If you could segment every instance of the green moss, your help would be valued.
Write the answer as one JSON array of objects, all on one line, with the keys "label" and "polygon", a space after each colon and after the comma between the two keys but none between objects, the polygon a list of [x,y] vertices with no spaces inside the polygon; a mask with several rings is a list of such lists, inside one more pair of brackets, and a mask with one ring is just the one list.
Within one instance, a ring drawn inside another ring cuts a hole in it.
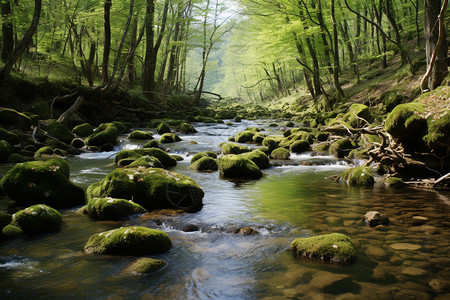
[{"label": "green moss", "polygon": [[251,131],[257,133],[255,132],[260,132],[261,130],[260,128],[256,127],[249,127],[244,130],[246,131]]},{"label": "green moss", "polygon": [[3,128],[0,128],[0,140],[4,140],[11,144],[11,145],[15,145],[20,143],[20,139],[18,135],[14,133]]},{"label": "green moss", "polygon": [[270,151],[272,151],[276,149],[280,143],[282,137],[277,137],[269,136],[263,139],[262,145],[268,147]]},{"label": "green moss", "polygon": [[59,156],[64,157],[68,155],[68,152],[64,150],[57,148],[53,150],[54,154]]},{"label": "green moss", "polygon": [[182,123],[180,126],[180,132],[186,134],[192,133],[196,133],[197,131],[192,124],[188,123]]},{"label": "green moss", "polygon": [[144,257],[138,260],[131,265],[130,268],[133,274],[142,275],[154,272],[159,270],[164,267],[167,263],[161,260]]},{"label": "green moss", "polygon": [[328,132],[317,132],[316,137],[317,140],[321,142],[323,141],[327,141],[329,136],[330,136],[330,133]]},{"label": "green moss", "polygon": [[50,156],[54,154],[53,149],[50,147],[48,145],[37,150],[34,155],[35,158],[39,158],[45,156]]},{"label": "green moss", "polygon": [[367,123],[360,119],[363,119],[369,123],[371,122],[373,118],[372,117],[370,113],[369,107],[363,104],[352,104],[348,111],[344,116],[343,119],[350,124],[351,127],[358,128],[367,125]]},{"label": "green moss", "polygon": [[4,140],[0,140],[0,163],[2,162],[6,162],[11,154],[13,149],[9,142],[8,142]]},{"label": "green moss", "polygon": [[268,156],[269,156],[271,152],[269,148],[264,146],[262,147],[258,147],[260,148],[256,149],[262,152]]},{"label": "green moss", "polygon": [[95,130],[95,133],[86,138],[85,143],[88,146],[95,146],[100,147],[105,144],[110,144],[115,145],[117,142],[118,132],[119,132],[116,126],[112,123],[107,123],[99,126],[100,127]]},{"label": "green moss", "polygon": [[217,162],[214,158],[207,156],[203,157],[202,157],[199,159],[194,161],[189,168],[190,169],[200,171],[214,171],[218,170],[218,166]]},{"label": "green moss", "polygon": [[84,250],[87,254],[95,253],[115,255],[141,255],[162,253],[167,251],[171,248],[172,243],[168,235],[162,231],[143,227],[135,226],[133,227],[125,227],[104,232],[91,236],[85,245]]},{"label": "green moss", "polygon": [[129,134],[128,138],[130,139],[143,140],[152,140],[153,138],[152,133],[148,132],[140,131],[133,131],[133,132]]},{"label": "green moss", "polygon": [[79,137],[87,137],[93,134],[94,129],[91,125],[87,123],[83,123],[74,127],[72,131],[73,134]]},{"label": "green moss", "polygon": [[157,127],[156,129],[157,133],[162,135],[163,134],[167,133],[171,133],[170,127],[164,122],[161,122]]},{"label": "green moss", "polygon": [[289,149],[291,145],[298,141],[307,141],[310,145],[313,141],[314,137],[311,133],[303,131],[298,131],[285,138],[279,143],[278,147],[282,147],[288,149]]},{"label": "green moss", "polygon": [[181,139],[177,134],[171,133],[163,133],[159,141],[161,143],[172,143],[176,142],[181,141]]},{"label": "green moss", "polygon": [[277,148],[271,152],[271,156],[273,159],[280,160],[287,160],[290,158],[290,154],[289,150],[288,150],[284,148]]},{"label": "green moss", "polygon": [[132,200],[149,210],[160,208],[178,208],[190,210],[199,210],[202,206],[203,191],[191,178],[174,172],[170,172],[159,168],[131,168],[127,169],[116,169],[109,174],[101,181],[93,184],[89,186],[86,192],[89,201],[94,198],[105,198],[110,197],[114,198]]},{"label": "green moss", "polygon": [[0,125],[4,126],[5,127],[15,127],[19,128],[23,130],[30,130],[30,129],[32,122],[30,118],[24,114],[12,109],[2,107],[1,109],[0,107]]},{"label": "green moss", "polygon": [[234,122],[241,122],[242,120],[242,118],[238,116],[236,116],[234,120]]},{"label": "green moss", "polygon": [[15,200],[17,204],[26,206],[39,203],[47,204],[56,207],[70,207],[84,203],[84,191],[69,181],[69,166],[62,158],[54,158],[46,161],[31,161],[15,165],[12,169],[7,172],[0,182],[3,189],[11,199]]},{"label": "green moss", "polygon": [[225,143],[220,147],[222,148],[222,152],[224,155],[233,154],[239,154],[247,152],[250,152],[250,149],[244,146],[239,145],[231,143]]},{"label": "green moss", "polygon": [[24,233],[22,229],[16,226],[12,225],[6,225],[2,230],[2,234],[5,239],[14,239],[19,237],[23,235]]},{"label": "green moss", "polygon": [[68,128],[63,124],[59,122],[55,121],[49,124],[46,130],[49,135],[65,143],[70,143],[74,137],[74,136],[69,128]]},{"label": "green moss", "polygon": [[124,123],[119,121],[113,121],[112,123],[115,125],[119,132],[120,133],[126,133],[130,132],[130,128]]},{"label": "green moss", "polygon": [[61,226],[62,222],[62,217],[58,211],[46,205],[41,204],[37,204],[32,206],[13,214],[12,218],[11,225],[16,226],[22,229],[24,233],[31,235],[41,233],[53,231],[57,229]]},{"label": "green moss", "polygon": [[8,161],[10,163],[21,163],[27,161],[27,160],[23,155],[16,153],[12,153],[8,158],[7,162]]},{"label": "green moss", "polygon": [[252,161],[261,169],[269,168],[270,166],[270,162],[268,157],[265,153],[258,150],[254,150],[252,151],[247,153],[239,154],[243,157],[251,160]]},{"label": "green moss", "polygon": [[173,155],[169,155],[178,162],[181,161],[185,160],[184,159],[182,156],[174,154],[171,154]]},{"label": "green moss", "polygon": [[318,144],[313,147],[313,150],[317,152],[327,152],[327,153],[329,152],[330,144],[328,143],[320,143],[322,144]]},{"label": "green moss", "polygon": [[144,155],[131,162],[132,163],[128,164],[128,167],[133,168],[139,167],[152,168],[161,168],[165,167],[163,165],[156,157],[152,156]]},{"label": "green moss", "polygon": [[428,145],[433,150],[441,155],[445,155],[447,150],[448,144],[450,137],[450,111],[445,111],[447,112],[439,114],[432,117],[427,118],[428,126],[428,134],[424,138],[424,140]]},{"label": "green moss", "polygon": [[85,145],[84,141],[80,138],[74,138],[71,142],[71,147],[78,149],[79,149],[85,146]]},{"label": "green moss", "polygon": [[165,168],[170,167],[176,166],[177,161],[164,151],[160,149],[156,148],[142,148],[144,149],[124,150],[120,151],[114,158],[114,163],[118,166],[119,161],[123,159],[132,158],[137,159],[141,157],[146,155],[155,157],[162,163]]},{"label": "green moss", "polygon": [[253,136],[258,132],[254,131],[246,130],[236,134],[234,137],[235,142],[242,143],[252,142]]},{"label": "green moss", "polygon": [[243,178],[258,179],[262,177],[262,173],[258,166],[252,161],[239,155],[226,155],[219,158],[218,162],[220,175],[227,178]]},{"label": "green moss", "polygon": [[359,148],[351,150],[348,156],[351,159],[368,159],[369,157],[368,153],[368,149],[366,148]]},{"label": "green moss", "polygon": [[201,152],[194,155],[191,160],[191,164],[192,164],[198,160],[204,157],[210,157],[216,159],[217,159],[217,154],[211,151],[203,151],[205,152]]},{"label": "green moss", "polygon": [[262,144],[263,140],[268,136],[266,135],[261,133],[257,133],[253,135],[252,140],[254,142],[258,144]]},{"label": "green moss", "polygon": [[124,218],[136,214],[143,214],[147,211],[140,205],[130,200],[112,198],[108,198],[93,198],[88,201],[86,209],[87,213],[91,216],[95,218],[105,219],[112,220]]},{"label": "green moss", "polygon": [[160,145],[158,141],[156,140],[152,140],[148,142],[144,145],[144,148],[160,148]]},{"label": "green moss", "polygon": [[10,223],[12,219],[12,215],[7,213],[0,212],[0,228],[2,228],[9,224],[10,224]]},{"label": "green moss", "polygon": [[357,254],[355,249],[349,237],[343,234],[337,233],[330,234],[320,235],[312,237],[297,238],[291,242],[291,249],[295,255],[315,259],[319,259],[328,262],[342,264],[346,264],[355,261]]},{"label": "green moss", "polygon": [[329,154],[335,156],[339,158],[342,158],[348,155],[353,148],[354,150],[357,146],[356,143],[352,140],[348,138],[344,138],[332,143],[330,146],[329,150]]},{"label": "green moss", "polygon": [[385,92],[379,97],[382,101],[385,111],[390,112],[398,105],[402,104],[404,101],[406,97],[400,94],[399,91],[395,90],[390,90]]},{"label": "green moss", "polygon": [[352,186],[373,186],[374,184],[374,178],[369,167],[359,166],[357,167],[351,168],[341,173],[340,178],[342,180]]},{"label": "green moss", "polygon": [[301,141],[296,141],[293,143],[291,145],[289,149],[291,152],[296,153],[301,153],[312,150],[309,142],[305,140],[299,140]]},{"label": "green moss", "polygon": [[395,177],[390,177],[385,180],[385,185],[392,188],[398,188],[405,187],[406,185],[406,184],[401,178]]}]

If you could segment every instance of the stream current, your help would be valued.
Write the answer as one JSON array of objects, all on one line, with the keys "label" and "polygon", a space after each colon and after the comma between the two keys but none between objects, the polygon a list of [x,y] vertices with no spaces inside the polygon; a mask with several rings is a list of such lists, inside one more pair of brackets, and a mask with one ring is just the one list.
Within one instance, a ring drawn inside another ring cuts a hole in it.
[{"label": "stream current", "polygon": [[[198,172],[189,170],[191,155],[204,150],[220,151],[218,145],[229,137],[251,126],[265,127],[268,134],[280,134],[276,128],[268,128],[269,121],[245,121],[233,125],[193,123],[199,133],[181,136],[183,141],[167,145],[166,149],[185,158],[170,170],[192,177],[204,189],[203,209],[198,212],[172,215],[168,210],[133,217],[120,221],[96,221],[87,216],[76,213],[77,208],[62,210],[63,224],[58,232],[32,237],[26,237],[0,244],[0,299],[428,299],[449,297],[450,259],[449,254],[450,228],[449,208],[450,192],[407,188],[393,191],[378,183],[372,188],[357,188],[334,182],[326,178],[349,168],[348,164],[329,156],[315,156],[311,153],[291,156],[290,163],[264,170],[263,179],[234,181],[220,178],[218,172]],[[142,276],[127,275],[122,271],[137,258],[127,257],[83,254],[83,245],[93,233],[130,225],[147,226],[165,231],[172,238],[173,246],[167,253],[151,256],[168,262],[167,266],[157,272]],[[357,262],[348,266],[329,265],[294,258],[289,249],[293,238],[322,234],[333,232],[344,233],[351,238],[358,252]],[[102,179],[113,169],[112,162],[116,151],[142,147],[143,143],[137,143],[122,136],[120,145],[115,152],[90,153],[68,158],[72,182],[84,188]],[[373,210],[379,211],[389,217],[391,224],[381,229],[371,228],[360,222],[365,213]],[[249,225],[260,233],[249,236],[234,234],[235,230]],[[0,199],[0,209],[5,212],[11,202],[4,194]],[[185,232],[181,228],[191,224],[198,225],[201,231]],[[0,166],[0,173],[4,174],[11,166]]]}]

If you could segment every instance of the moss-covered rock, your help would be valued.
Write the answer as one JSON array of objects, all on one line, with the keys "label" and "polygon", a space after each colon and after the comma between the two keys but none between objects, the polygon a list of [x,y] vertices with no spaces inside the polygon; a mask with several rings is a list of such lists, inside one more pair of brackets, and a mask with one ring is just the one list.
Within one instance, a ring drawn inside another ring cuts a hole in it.
[{"label": "moss-covered rock", "polygon": [[401,178],[395,177],[389,177],[384,181],[385,185],[391,188],[401,188],[406,186],[406,184]]},{"label": "moss-covered rock", "polygon": [[164,168],[163,164],[155,157],[154,156],[144,155],[131,162],[132,163],[128,164],[128,167],[133,168],[139,167],[150,168]]},{"label": "moss-covered rock", "polygon": [[38,159],[39,158],[48,156],[46,157],[53,156],[54,152],[52,148],[48,146],[44,146],[36,151],[34,155],[34,158]]},{"label": "moss-covered rock", "polygon": [[404,101],[406,97],[403,95],[398,92],[400,91],[394,90],[384,92],[380,97],[381,102],[382,100],[383,106],[386,112],[390,112],[398,105],[402,104]]},{"label": "moss-covered rock", "polygon": [[0,163],[3,162],[7,162],[7,161],[13,150],[13,149],[9,142],[8,142],[4,140],[0,140]]},{"label": "moss-covered rock", "polygon": [[164,151],[160,149],[156,148],[142,148],[144,149],[124,150],[120,151],[114,158],[114,163],[119,166],[119,162],[123,159],[133,158],[135,160],[141,157],[146,155],[155,157],[162,163],[165,168],[170,167],[176,166],[177,161]]},{"label": "moss-covered rock", "polygon": [[156,254],[168,251],[171,247],[172,243],[168,235],[162,231],[144,227],[134,226],[132,227],[125,227],[104,232],[91,236],[84,246],[84,251],[89,254],[94,253],[117,255],[136,255]]},{"label": "moss-covered rock", "polygon": [[5,193],[18,204],[26,206],[36,204],[47,204],[56,207],[69,207],[83,204],[85,199],[83,189],[75,185],[69,181],[69,166],[62,158],[54,158],[46,161],[33,161],[15,165],[12,169],[7,172],[0,182],[1,186]]},{"label": "moss-covered rock", "polygon": [[70,146],[66,143],[62,142],[62,141],[50,138],[48,138],[45,140],[45,144],[53,148],[53,149],[58,148],[65,150],[67,150],[69,147]]},{"label": "moss-covered rock", "polygon": [[427,120],[428,124],[428,132],[424,139],[428,146],[437,154],[443,156],[447,153],[448,142],[450,139],[450,111],[446,111],[428,118]]},{"label": "moss-covered rock", "polygon": [[165,122],[161,122],[157,127],[156,129],[157,133],[162,135],[163,134],[167,133],[171,133],[171,129],[170,128]]},{"label": "moss-covered rock", "polygon": [[61,226],[62,222],[62,217],[58,211],[46,205],[41,204],[37,204],[20,211],[16,212],[12,217],[11,225],[18,227],[23,230],[24,233],[29,235],[48,232],[56,230]]},{"label": "moss-covered rock", "polygon": [[330,234],[320,235],[311,237],[299,238],[294,239],[291,244],[291,249],[295,255],[308,258],[321,260],[325,262],[344,264],[350,263],[356,260],[357,253],[349,237],[340,233],[332,233]]},{"label": "moss-covered rock", "polygon": [[352,186],[373,186],[374,184],[374,178],[369,167],[359,166],[357,167],[351,168],[345,171],[340,174],[340,179]]},{"label": "moss-covered rock", "polygon": [[151,140],[147,142],[144,146],[144,148],[160,148],[160,145],[158,141],[156,140]]},{"label": "moss-covered rock", "polygon": [[143,275],[157,271],[164,267],[167,263],[164,261],[157,259],[150,258],[146,257],[143,257],[132,263],[127,269],[130,273],[132,273],[136,275]]},{"label": "moss-covered rock", "polygon": [[80,138],[74,138],[71,142],[71,147],[78,149],[79,149],[85,146],[84,140]]},{"label": "moss-covered rock", "polygon": [[344,138],[332,143],[329,148],[329,154],[335,156],[339,158],[343,158],[349,154],[351,150],[355,149],[357,147],[356,143],[352,140],[348,138]]},{"label": "moss-covered rock", "polygon": [[360,148],[355,149],[351,150],[348,156],[351,159],[368,159],[369,157],[368,151],[369,149],[360,147]]},{"label": "moss-covered rock", "polygon": [[115,124],[111,123],[107,123],[99,126],[92,135],[88,136],[85,140],[85,144],[88,146],[95,146],[100,147],[104,145],[105,144],[110,144],[114,145],[117,144],[117,139],[119,131],[118,130]]},{"label": "moss-covered rock", "polygon": [[194,133],[198,132],[197,131],[193,125],[189,123],[182,123],[180,126],[180,132],[184,134]]},{"label": "moss-covered rock", "polygon": [[8,158],[7,162],[8,161],[10,163],[22,163],[28,160],[27,158],[26,158],[22,155],[18,153],[12,153]]},{"label": "moss-covered rock", "polygon": [[329,136],[330,136],[330,133],[328,132],[317,132],[316,134],[316,138],[319,142],[326,141],[327,141]]},{"label": "moss-covered rock", "polygon": [[152,133],[143,131],[134,131],[130,133],[128,137],[129,139],[142,140],[150,140],[154,139],[152,135]]},{"label": "moss-covered rock", "polygon": [[370,113],[369,107],[363,104],[358,104],[356,103],[351,105],[347,112],[344,116],[343,119],[350,124],[350,126],[354,128],[358,128],[366,125],[371,122],[373,118],[372,117]]},{"label": "moss-covered rock", "polygon": [[262,145],[269,148],[270,152],[271,152],[277,148],[278,148],[279,142],[280,144],[281,137],[277,138],[272,136],[269,136],[263,139]]},{"label": "moss-covered rock", "polygon": [[319,143],[321,144],[317,144],[313,146],[313,150],[316,152],[327,153],[329,152],[330,144],[328,143]]},{"label": "moss-covered rock", "polygon": [[24,233],[22,229],[16,226],[12,225],[6,225],[2,230],[2,234],[5,239],[14,239],[22,236]]},{"label": "moss-covered rock", "polygon": [[55,149],[53,150],[55,151],[53,151],[55,155],[62,157],[64,157],[68,155],[68,152],[64,150],[57,148]]},{"label": "moss-covered rock", "polygon": [[240,155],[245,158],[249,159],[252,161],[261,169],[269,168],[270,166],[270,162],[268,157],[264,152],[257,150],[253,150],[253,151],[241,154]]},{"label": "moss-covered rock", "polygon": [[208,156],[204,156],[206,157],[202,157],[199,159],[194,161],[189,168],[193,170],[202,171],[217,171],[218,169],[218,165],[216,159],[213,158]]},{"label": "moss-covered rock", "polygon": [[288,160],[290,157],[290,151],[284,148],[277,148],[271,152],[271,156],[273,159],[280,160]]},{"label": "moss-covered rock", "polygon": [[131,200],[149,210],[160,208],[176,208],[190,210],[199,210],[202,206],[203,190],[191,178],[174,172],[170,172],[159,168],[151,168],[147,169],[141,168],[131,168],[127,169],[116,169],[109,174],[101,181],[93,184],[89,186],[86,193],[89,201],[94,198],[106,198],[108,197]]},{"label": "moss-covered rock", "polygon": [[262,173],[258,166],[254,162],[249,159],[245,158],[240,155],[226,155],[219,158],[218,162],[220,175],[227,178],[243,178],[258,179],[262,177]]},{"label": "moss-covered rock", "polygon": [[181,141],[181,139],[177,134],[171,133],[163,133],[159,141],[161,143],[172,143],[176,142]]},{"label": "moss-covered rock", "polygon": [[291,152],[296,153],[301,153],[312,150],[309,142],[305,140],[299,140],[301,141],[296,141],[293,143],[291,145],[289,149]]},{"label": "moss-covered rock", "polygon": [[60,122],[54,121],[49,124],[46,130],[49,135],[65,143],[70,143],[74,137],[74,136],[70,129]]},{"label": "moss-covered rock", "polygon": [[181,161],[185,160],[184,159],[182,156],[174,154],[171,154],[173,155],[169,155],[178,162]]},{"label": "moss-covered rock", "polygon": [[29,130],[32,124],[32,122],[30,118],[24,114],[12,109],[1,107],[0,108],[0,125],[1,125],[8,128],[12,127],[16,127],[21,129],[24,130]]},{"label": "moss-covered rock", "polygon": [[257,134],[254,134],[252,140],[253,142],[258,144],[262,144],[263,140],[268,136],[265,134],[259,133],[255,133]]},{"label": "moss-covered rock", "polygon": [[247,152],[248,152],[252,151],[248,148],[247,147],[236,144],[230,143],[225,143],[221,145],[222,151],[222,152],[224,155],[233,154],[239,154]]},{"label": "moss-covered rock", "polygon": [[126,133],[130,132],[130,129],[128,125],[122,122],[118,121],[113,121],[112,123],[115,125],[119,132],[120,133]]},{"label": "moss-covered rock", "polygon": [[73,128],[72,133],[78,137],[87,137],[93,134],[94,130],[93,126],[88,123],[85,123],[78,125]]},{"label": "moss-covered rock", "polygon": [[204,157],[210,157],[214,159],[217,159],[217,154],[212,151],[202,151],[204,152],[200,152],[194,155],[191,160],[191,164],[192,164],[198,160]]},{"label": "moss-covered rock", "polygon": [[252,142],[253,136],[257,133],[256,131],[246,130],[236,134],[234,137],[235,142],[242,143]]},{"label": "moss-covered rock", "polygon": [[146,213],[146,210],[140,205],[130,200],[121,199],[113,198],[107,197],[109,198],[93,198],[88,201],[86,208],[86,213],[95,218],[114,220],[123,218],[128,217],[135,214],[141,214]]},{"label": "moss-covered rock", "polygon": [[0,140],[4,140],[11,144],[11,145],[15,145],[20,143],[20,139],[18,135],[13,132],[5,130],[7,129],[1,128],[0,128]]},{"label": "moss-covered rock", "polygon": [[289,149],[292,144],[298,141],[306,141],[310,144],[313,142],[314,136],[312,133],[304,131],[300,131],[294,133],[287,137],[281,140],[278,146],[278,147],[282,147],[288,149]]}]

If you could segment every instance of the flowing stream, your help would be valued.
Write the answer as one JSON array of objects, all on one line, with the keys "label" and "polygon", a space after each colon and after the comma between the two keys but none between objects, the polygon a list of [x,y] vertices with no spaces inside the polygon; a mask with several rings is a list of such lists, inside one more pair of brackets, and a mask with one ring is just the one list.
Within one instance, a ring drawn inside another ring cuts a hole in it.
[{"label": "flowing stream", "polygon": [[[181,136],[183,141],[169,145],[170,153],[183,156],[184,160],[171,170],[192,177],[205,191],[204,208],[200,212],[172,215],[168,210],[129,218],[122,221],[96,221],[87,216],[76,213],[77,208],[61,211],[64,223],[58,232],[32,237],[26,237],[0,244],[0,299],[266,299],[424,299],[449,296],[448,285],[438,294],[439,289],[450,277],[449,243],[450,239],[449,192],[407,188],[393,191],[378,183],[372,188],[353,188],[326,179],[348,168],[348,164],[329,156],[293,155],[289,164],[263,170],[264,176],[261,180],[237,181],[221,179],[218,172],[196,172],[188,169],[191,153],[208,150],[219,151],[218,145],[229,137],[251,126],[270,128],[267,121],[245,121],[231,125],[194,123],[199,133]],[[92,234],[127,225],[145,226],[166,231],[173,241],[173,248],[164,254],[151,256],[168,262],[167,266],[157,272],[142,276],[125,274],[123,270],[137,258],[99,255],[87,255],[83,253],[83,245]],[[293,238],[341,231],[348,235],[358,250],[357,262],[348,266],[327,265],[311,261],[295,259],[289,249]],[[71,180],[84,188],[101,179],[113,169],[114,152],[85,154],[67,159],[71,168]],[[391,224],[380,229],[371,228],[360,222],[365,213],[373,210],[379,211],[391,218]],[[246,225],[258,230],[259,234],[248,236],[233,233]],[[119,149],[142,147],[142,143],[131,142],[122,136]],[[0,199],[0,209],[5,211],[11,202],[4,194]],[[200,226],[200,232],[183,232],[183,227],[192,224]],[[4,173],[10,166],[1,166],[0,172]],[[275,127],[273,133],[280,134]]]}]

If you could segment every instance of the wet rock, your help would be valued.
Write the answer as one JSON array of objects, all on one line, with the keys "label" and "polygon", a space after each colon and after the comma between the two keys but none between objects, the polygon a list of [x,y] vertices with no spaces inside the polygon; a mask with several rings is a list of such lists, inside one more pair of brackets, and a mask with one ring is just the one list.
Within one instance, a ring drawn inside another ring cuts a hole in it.
[{"label": "wet rock", "polygon": [[373,186],[374,184],[374,178],[371,172],[369,167],[359,166],[357,167],[351,168],[345,171],[340,174],[339,179],[343,181],[352,186]]},{"label": "wet rock", "polygon": [[182,231],[187,232],[195,232],[200,230],[200,227],[198,225],[192,224],[190,224],[188,225],[184,227],[183,227]]},{"label": "wet rock", "polygon": [[144,167],[145,168],[162,168],[164,167],[162,163],[155,157],[153,156],[145,155],[143,156],[138,158],[130,163],[128,166],[130,168]]},{"label": "wet rock", "polygon": [[306,257],[318,259],[328,262],[335,263],[349,263],[355,260],[357,255],[356,251],[350,239],[346,235],[338,233],[331,233],[333,234],[328,234],[304,238],[296,238],[291,244],[291,249],[296,255]]},{"label": "wet rock", "polygon": [[412,219],[413,225],[422,225],[428,222],[429,221],[428,218],[421,216],[412,216]]},{"label": "wet rock", "polygon": [[369,258],[374,258],[378,260],[383,260],[387,258],[388,254],[384,249],[376,246],[370,245],[366,247],[365,252],[368,257],[369,255]]},{"label": "wet rock", "polygon": [[72,131],[73,134],[79,137],[87,137],[93,134],[94,129],[91,125],[87,123],[83,123],[74,127]]},{"label": "wet rock", "polygon": [[69,166],[62,158],[54,158],[44,162],[40,161],[31,161],[16,165],[10,170],[5,175],[0,182],[3,190],[11,199],[15,200],[17,204],[27,206],[35,204],[46,204],[55,207],[69,207],[84,204],[85,198],[83,189],[75,185],[69,181]]},{"label": "wet rock", "polygon": [[125,227],[104,232],[92,235],[86,243],[84,247],[85,253],[90,254],[95,253],[117,255],[141,255],[162,253],[167,251],[171,248],[172,243],[168,235],[162,231],[143,227],[136,226],[132,227]]},{"label": "wet rock", "polygon": [[402,269],[402,274],[413,276],[421,276],[427,274],[427,271],[419,268],[411,267],[407,267]]},{"label": "wet rock", "polygon": [[406,184],[401,178],[395,177],[390,177],[385,180],[385,185],[391,188],[401,188],[406,186]]},{"label": "wet rock", "polygon": [[350,279],[350,276],[346,274],[338,274],[325,271],[319,271],[315,273],[314,272],[312,279],[309,284],[312,287],[316,289],[322,290],[335,284]]},{"label": "wet rock", "polygon": [[217,159],[217,154],[212,151],[204,151],[199,153],[198,153],[194,155],[191,159],[191,164],[192,164],[198,160],[204,157],[209,157],[215,159]]},{"label": "wet rock", "polygon": [[117,165],[121,165],[120,161],[124,159],[129,159],[136,160],[141,157],[146,155],[155,157],[160,161],[165,168],[176,166],[177,162],[176,160],[172,158],[169,154],[162,150],[157,148],[142,148],[144,149],[124,150],[120,151],[114,158],[114,163]]},{"label": "wet rock", "polygon": [[261,169],[269,168],[270,167],[270,163],[269,159],[267,155],[261,151],[257,150],[255,150],[250,152],[239,154],[243,157],[251,160],[252,161]]},{"label": "wet rock", "polygon": [[47,232],[53,231],[57,229],[61,226],[62,222],[62,218],[58,211],[46,205],[40,204],[39,205],[35,205],[19,211],[12,216],[11,225],[15,226],[21,229],[26,234],[30,235]]},{"label": "wet rock", "polygon": [[243,227],[235,231],[236,234],[240,234],[246,236],[252,235],[256,235],[259,234],[258,230],[255,229],[251,227]]},{"label": "wet rock", "polygon": [[219,171],[221,176],[228,178],[241,178],[258,179],[262,177],[262,173],[258,166],[254,162],[239,155],[226,155],[219,158],[218,163]]},{"label": "wet rock", "polygon": [[202,200],[204,193],[194,180],[184,175],[158,168],[131,168],[129,169],[116,169],[109,174],[101,181],[93,184],[89,186],[86,193],[89,201],[94,198],[103,198],[108,197],[131,200],[149,210],[160,208],[175,208],[193,211],[200,210],[203,204]]},{"label": "wet rock", "polygon": [[156,129],[157,133],[162,135],[163,134],[167,133],[171,133],[171,129],[170,128],[165,122],[161,122],[157,127]]},{"label": "wet rock", "polygon": [[159,141],[161,143],[172,143],[176,142],[181,141],[181,139],[177,134],[171,133],[164,133],[161,137]]},{"label": "wet rock", "polygon": [[428,235],[440,234],[440,230],[436,227],[428,225],[422,225],[420,226],[415,226],[408,228],[408,231],[414,233],[424,233]]},{"label": "wet rock", "polygon": [[186,134],[192,133],[196,133],[197,131],[192,124],[188,123],[182,123],[180,126],[180,132]]},{"label": "wet rock", "polygon": [[14,239],[22,236],[24,233],[22,229],[16,226],[12,225],[6,225],[2,230],[2,237],[5,239]]},{"label": "wet rock", "polygon": [[391,244],[390,247],[396,250],[408,250],[412,251],[421,249],[423,247],[421,246],[416,244],[404,243],[393,243],[395,244]]},{"label": "wet rock", "polygon": [[394,280],[399,271],[397,267],[396,266],[392,266],[387,263],[384,262],[380,262],[373,270],[372,278],[376,280],[383,281],[385,281]]},{"label": "wet rock", "polygon": [[221,145],[218,145],[221,147],[223,155],[234,154],[239,154],[252,151],[250,149],[244,146],[239,145],[231,143],[225,143]]},{"label": "wet rock", "polygon": [[155,259],[145,257],[139,259],[135,261],[123,271],[126,273],[131,273],[137,275],[142,275],[154,272],[159,270],[168,264],[163,260]]},{"label": "wet rock", "polygon": [[330,224],[336,224],[340,223],[341,219],[341,218],[333,216],[329,216],[325,218],[325,221]]},{"label": "wet rock", "polygon": [[218,165],[216,159],[209,157],[203,157],[196,161],[188,168],[192,170],[203,171],[217,171],[218,169]]},{"label": "wet rock", "polygon": [[401,287],[381,287],[376,291],[377,299],[398,299],[421,300],[425,300],[433,298],[428,294],[424,292],[412,290],[405,289]]},{"label": "wet rock", "polygon": [[100,148],[106,144],[110,144],[114,145],[117,144],[117,139],[119,132],[119,131],[115,124],[111,123],[105,123],[103,124],[102,124],[96,129],[92,135],[88,136],[85,140],[85,144],[88,146],[95,146]]},{"label": "wet rock", "polygon": [[389,223],[389,218],[379,212],[375,211],[369,211],[371,212],[367,212],[364,216],[364,220],[370,227],[374,227],[378,225],[388,225]]},{"label": "wet rock", "polygon": [[277,160],[287,160],[290,158],[290,154],[289,150],[288,150],[284,148],[278,148],[272,151],[270,156],[274,159]]},{"label": "wet rock", "polygon": [[143,131],[134,131],[130,133],[128,137],[129,139],[142,140],[150,140],[154,139],[152,135],[152,133]]},{"label": "wet rock", "polygon": [[436,292],[439,293],[450,292],[450,282],[447,278],[447,280],[443,279],[439,279],[435,278],[428,283],[431,288]]},{"label": "wet rock", "polygon": [[91,198],[87,204],[86,211],[89,215],[95,218],[114,220],[124,218],[136,214],[141,214],[146,213],[146,210],[141,206],[129,200],[122,199],[118,199],[108,197],[108,198]]}]

